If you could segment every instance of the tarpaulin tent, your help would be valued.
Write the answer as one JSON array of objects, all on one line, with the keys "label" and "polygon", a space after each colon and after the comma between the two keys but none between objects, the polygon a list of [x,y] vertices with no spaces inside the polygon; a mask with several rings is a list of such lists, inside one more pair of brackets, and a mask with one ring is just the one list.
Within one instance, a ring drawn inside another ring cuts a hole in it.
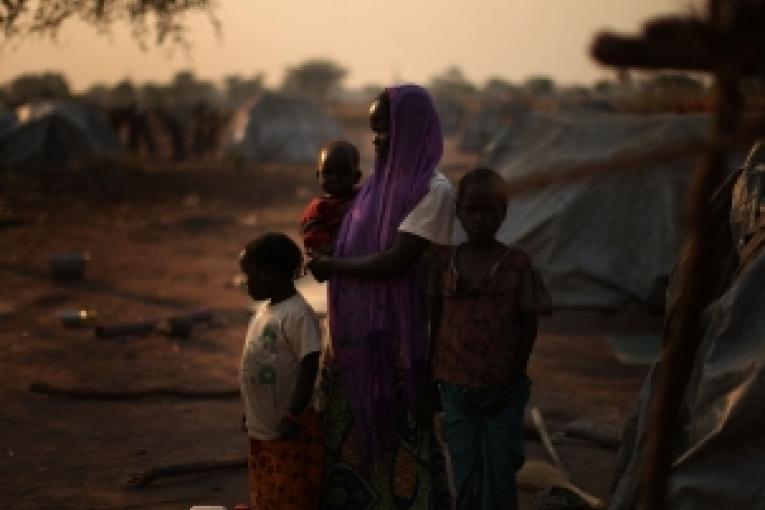
[{"label": "tarpaulin tent", "polygon": [[[761,405],[765,394],[765,269],[765,250],[761,250],[749,262],[725,293],[705,310],[699,334],[703,335],[679,414],[684,421],[674,445],[673,461],[668,482],[666,507],[675,510],[749,510],[763,508],[765,492],[762,476],[765,465],[765,443],[762,432],[765,425],[765,408]],[[647,378],[639,399],[638,411],[630,420],[625,428],[616,484],[609,508],[613,510],[633,510],[635,503],[642,449],[644,445],[653,381],[653,369]]]},{"label": "tarpaulin tent", "polygon": [[315,162],[320,146],[334,139],[342,137],[343,132],[338,123],[325,112],[317,103],[305,98],[276,93],[267,93],[262,96],[255,105],[247,110],[242,130],[234,128],[234,146],[247,160],[266,162],[281,162],[300,163]]},{"label": "tarpaulin tent", "polygon": [[[678,160],[628,172],[615,173],[606,177],[593,177],[511,198],[507,218],[499,233],[501,240],[525,247],[542,270],[556,306],[616,309],[635,306],[661,309],[665,287],[681,241],[681,219],[691,160]],[[487,156],[487,162],[509,181],[535,173],[563,170],[584,164],[605,160],[624,151],[647,150],[668,142],[701,139],[708,125],[704,116],[667,114],[646,116],[588,113],[546,114],[533,113],[509,127],[495,139]]]},{"label": "tarpaulin tent", "polygon": [[102,116],[94,109],[75,103],[41,103],[21,107],[16,110],[17,121],[11,126],[0,133],[0,167],[34,171],[62,168],[74,162],[116,154],[120,150],[119,141]]}]

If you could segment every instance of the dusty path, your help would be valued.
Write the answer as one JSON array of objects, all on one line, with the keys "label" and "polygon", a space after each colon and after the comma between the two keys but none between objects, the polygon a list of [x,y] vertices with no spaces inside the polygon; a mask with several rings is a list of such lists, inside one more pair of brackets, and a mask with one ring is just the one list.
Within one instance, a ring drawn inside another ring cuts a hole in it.
[{"label": "dusty path", "polygon": [[[314,187],[310,169],[299,168],[223,171],[200,168],[141,176],[113,177],[47,183],[45,189],[21,183],[4,198],[10,210],[24,220],[21,226],[0,230],[0,441],[0,500],[12,509],[187,509],[193,504],[233,504],[247,499],[245,472],[172,479],[141,490],[126,490],[122,484],[129,474],[153,465],[239,457],[245,453],[245,438],[239,430],[240,404],[235,400],[193,401],[168,398],[131,402],[78,401],[33,394],[28,387],[34,380],[111,389],[134,389],[160,385],[205,389],[236,388],[238,363],[248,303],[244,295],[230,284],[239,250],[247,240],[268,229],[294,233],[296,215]],[[542,409],[554,434],[573,418],[587,417],[615,424],[623,419],[640,383],[644,370],[619,365],[598,333],[602,322],[595,313],[580,320],[542,336],[532,359],[535,401]],[[97,340],[89,330],[64,329],[53,314],[58,309],[81,308],[96,309],[104,320],[154,319],[202,307],[218,310],[213,326],[195,329],[190,339],[175,339],[156,334],[123,340]],[[598,496],[606,495],[616,452],[581,442],[569,441],[558,448],[575,481]],[[47,276],[48,253],[87,250],[92,257],[84,282],[56,283]],[[542,457],[540,445],[529,441],[529,457]],[[525,508],[530,508],[531,494],[523,494]]]}]

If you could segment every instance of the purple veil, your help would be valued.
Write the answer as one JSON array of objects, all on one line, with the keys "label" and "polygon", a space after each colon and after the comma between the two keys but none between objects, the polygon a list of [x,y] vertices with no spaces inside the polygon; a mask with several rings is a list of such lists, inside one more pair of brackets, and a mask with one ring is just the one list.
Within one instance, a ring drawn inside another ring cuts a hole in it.
[{"label": "purple veil", "polygon": [[[423,299],[415,268],[411,268],[402,275],[383,279],[363,279],[341,276],[331,277],[329,288],[329,318],[333,346],[344,390],[350,403],[352,413],[368,454],[373,454],[383,448],[392,428],[396,404],[412,407],[423,378],[427,355],[426,322]],[[359,192],[339,231],[335,253],[339,257],[354,257],[384,251],[392,246],[400,224],[425,195],[443,152],[443,140],[439,121],[431,97],[423,88],[415,85],[404,85],[387,89],[390,101],[390,145],[385,163],[376,160],[373,173]],[[402,386],[397,394],[397,382]]]}]

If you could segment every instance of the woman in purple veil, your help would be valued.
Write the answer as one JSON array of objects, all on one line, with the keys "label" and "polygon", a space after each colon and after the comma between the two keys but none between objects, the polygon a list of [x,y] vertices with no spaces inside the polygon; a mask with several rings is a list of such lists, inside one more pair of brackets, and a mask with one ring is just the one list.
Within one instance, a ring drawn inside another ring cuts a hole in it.
[{"label": "woman in purple veil", "polygon": [[449,508],[442,458],[429,426],[420,426],[414,418],[415,403],[428,378],[427,322],[420,259],[430,244],[450,245],[454,218],[454,200],[450,182],[437,170],[444,148],[439,120],[430,95],[420,86],[406,85],[386,89],[370,107],[370,121],[376,153],[374,169],[345,218],[338,235],[334,258],[319,257],[308,264],[316,279],[329,279],[329,320],[333,351],[321,382],[327,399],[325,414],[326,424],[325,439],[327,458],[322,509],[430,509]]}]

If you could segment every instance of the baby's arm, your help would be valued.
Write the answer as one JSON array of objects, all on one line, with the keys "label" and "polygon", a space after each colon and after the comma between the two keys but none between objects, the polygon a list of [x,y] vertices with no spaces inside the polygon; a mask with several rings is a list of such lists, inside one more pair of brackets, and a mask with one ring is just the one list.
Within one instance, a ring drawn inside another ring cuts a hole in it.
[{"label": "baby's arm", "polygon": [[313,394],[314,386],[318,371],[319,361],[319,352],[311,352],[303,357],[299,366],[297,380],[290,403],[287,414],[281,421],[278,427],[278,431],[282,439],[292,439],[297,435],[299,428],[299,418],[307,407]]},{"label": "baby's arm", "polygon": [[333,275],[342,275],[372,278],[384,278],[400,274],[407,270],[422,254],[429,244],[427,239],[407,232],[399,231],[392,247],[385,251],[359,257],[337,258],[319,257],[309,262],[308,268],[319,281],[324,280]]}]

